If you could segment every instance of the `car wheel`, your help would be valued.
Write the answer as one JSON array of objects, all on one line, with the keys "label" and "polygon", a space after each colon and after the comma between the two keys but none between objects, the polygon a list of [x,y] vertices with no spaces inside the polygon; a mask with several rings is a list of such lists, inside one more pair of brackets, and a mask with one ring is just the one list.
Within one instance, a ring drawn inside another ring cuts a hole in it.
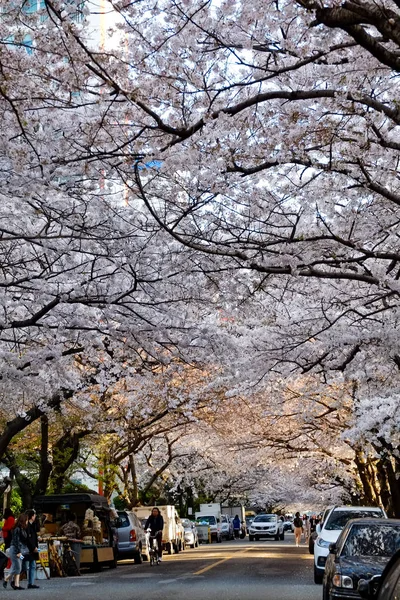
[{"label": "car wheel", "polygon": [[141,551],[140,549],[138,553],[137,551],[134,555],[134,563],[137,564],[142,564],[143,561]]},{"label": "car wheel", "polygon": [[320,573],[320,572],[314,564],[314,583],[318,584],[322,584],[323,580],[323,574]]},{"label": "car wheel", "polygon": [[249,541],[254,541],[254,536],[250,535],[249,536]]},{"label": "car wheel", "polygon": [[310,537],[309,544],[309,553],[312,555],[314,555],[314,539]]}]

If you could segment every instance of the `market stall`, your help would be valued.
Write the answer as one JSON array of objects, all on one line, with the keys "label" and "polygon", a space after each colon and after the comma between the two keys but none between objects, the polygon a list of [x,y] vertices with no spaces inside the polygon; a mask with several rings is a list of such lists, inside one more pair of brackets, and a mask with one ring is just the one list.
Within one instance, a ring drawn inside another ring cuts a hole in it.
[{"label": "market stall", "polygon": [[43,541],[48,543],[50,564],[54,574],[62,576],[69,574],[79,574],[79,569],[87,567],[96,570],[104,566],[115,568],[117,564],[116,560],[117,544],[113,521],[116,516],[104,497],[96,494],[82,493],[58,494],[57,495],[39,496],[34,499],[34,507],[39,514],[40,530],[40,536]]}]

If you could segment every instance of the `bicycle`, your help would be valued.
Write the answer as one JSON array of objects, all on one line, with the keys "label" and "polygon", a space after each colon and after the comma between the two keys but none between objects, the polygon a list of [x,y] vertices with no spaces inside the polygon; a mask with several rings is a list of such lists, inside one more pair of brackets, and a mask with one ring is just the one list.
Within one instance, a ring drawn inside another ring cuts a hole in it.
[{"label": "bicycle", "polygon": [[153,546],[154,542],[157,538],[157,535],[161,532],[155,532],[157,533],[153,536],[152,537],[150,530],[147,531],[148,538],[149,554],[149,558],[150,566],[152,566],[159,565],[161,561],[159,556],[158,555],[158,550]]}]

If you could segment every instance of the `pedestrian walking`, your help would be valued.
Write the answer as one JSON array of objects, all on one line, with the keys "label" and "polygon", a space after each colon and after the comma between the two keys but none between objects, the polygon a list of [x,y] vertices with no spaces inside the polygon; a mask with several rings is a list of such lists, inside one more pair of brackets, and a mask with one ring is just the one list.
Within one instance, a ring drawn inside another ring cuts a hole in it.
[{"label": "pedestrian walking", "polygon": [[13,512],[9,507],[4,510],[4,522],[2,527],[3,541],[4,539],[5,549],[9,548],[11,544],[12,533],[12,529],[15,523],[15,518]]},{"label": "pedestrian walking", "polygon": [[36,561],[38,557],[38,540],[36,518],[36,511],[32,509],[25,512],[28,518],[27,535],[27,545],[30,553],[24,556],[24,567],[27,571],[28,581],[28,589],[37,589],[40,587],[35,584],[36,572]]},{"label": "pedestrian walking", "polygon": [[0,579],[3,579],[4,573],[4,569],[6,568],[8,560],[8,558],[6,554],[4,552],[0,551]]},{"label": "pedestrian walking", "polygon": [[[18,518],[12,530],[12,535],[11,544],[9,550],[9,556],[11,560],[11,568],[8,575],[4,579],[3,584],[3,588],[7,588],[8,580],[12,588],[16,590],[26,589],[19,586],[20,578],[20,574],[22,570],[22,565],[24,558],[24,556],[29,554],[29,549],[27,543],[28,537],[27,533],[28,521],[28,516],[25,514],[21,514]],[[12,581],[12,577],[14,577],[14,581]]]},{"label": "pedestrian walking", "polygon": [[296,547],[299,547],[300,544],[303,531],[303,522],[300,516],[300,512],[296,512],[294,522],[293,520],[295,539]]},{"label": "pedestrian walking", "polygon": [[235,539],[239,538],[240,534],[241,527],[241,523],[240,519],[238,515],[235,515],[235,517],[233,520],[233,525],[234,535]]}]

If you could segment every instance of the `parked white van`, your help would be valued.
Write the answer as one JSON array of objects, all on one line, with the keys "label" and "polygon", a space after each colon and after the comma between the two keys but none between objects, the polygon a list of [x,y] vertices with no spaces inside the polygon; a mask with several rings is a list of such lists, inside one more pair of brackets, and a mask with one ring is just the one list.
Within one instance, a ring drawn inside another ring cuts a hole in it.
[{"label": "parked white van", "polygon": [[[177,553],[185,549],[184,528],[175,507],[171,505],[154,505],[159,509],[164,520],[164,524],[162,540],[163,548],[168,554]],[[153,506],[149,507],[137,507],[133,508],[133,512],[137,515],[139,519],[144,519],[150,516]]]}]

